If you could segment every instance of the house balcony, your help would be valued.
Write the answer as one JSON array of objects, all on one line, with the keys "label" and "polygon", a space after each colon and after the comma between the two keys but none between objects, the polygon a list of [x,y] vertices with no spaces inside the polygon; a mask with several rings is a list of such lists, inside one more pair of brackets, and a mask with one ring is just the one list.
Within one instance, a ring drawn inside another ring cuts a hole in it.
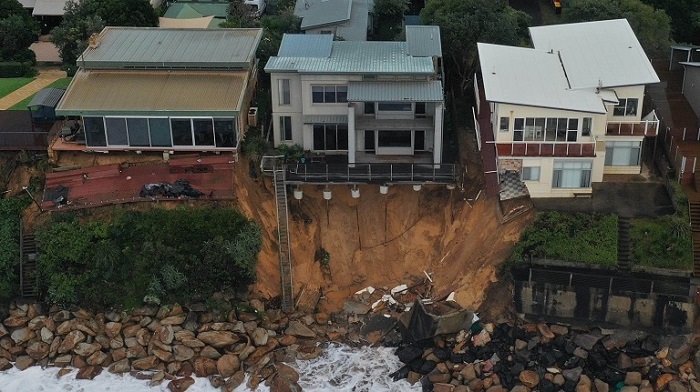
[{"label": "house balcony", "polygon": [[378,119],[368,116],[357,116],[355,122],[355,129],[358,130],[434,130],[435,123],[433,117],[428,117],[409,119]]},{"label": "house balcony", "polygon": [[659,124],[660,122],[654,111],[653,111],[639,121],[608,121],[606,125],[606,136],[656,136],[658,133]]},{"label": "house balcony", "polygon": [[582,143],[558,142],[518,142],[514,141],[505,143],[501,142],[495,143],[498,157],[507,156],[512,156],[521,157],[525,156],[532,157],[540,156],[545,157],[595,157],[596,142]]}]

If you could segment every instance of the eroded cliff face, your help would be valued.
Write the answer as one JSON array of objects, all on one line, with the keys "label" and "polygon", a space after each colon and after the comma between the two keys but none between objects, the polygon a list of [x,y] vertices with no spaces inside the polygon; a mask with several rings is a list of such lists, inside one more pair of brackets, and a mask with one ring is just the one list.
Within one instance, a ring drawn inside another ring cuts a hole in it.
[{"label": "eroded cliff face", "polygon": [[[380,195],[378,186],[360,186],[360,199],[352,199],[349,186],[335,185],[330,188],[333,193],[332,201],[323,200],[322,186],[303,186],[304,196],[300,201],[289,198],[290,234],[295,292],[299,294],[303,289],[302,303],[329,311],[337,311],[351,294],[365,286],[388,287],[404,283],[409,284],[425,277],[424,271],[431,274],[434,284],[433,295],[440,295],[455,291],[455,298],[462,306],[475,309],[484,299],[485,288],[496,279],[497,267],[509,254],[521,231],[533,217],[527,213],[505,224],[500,224],[495,199],[480,198],[475,202],[467,202],[467,194],[458,189],[449,190],[444,186],[425,186],[417,192],[410,186],[391,186],[388,195]],[[277,226],[273,188],[269,178],[253,180],[249,177],[246,163],[243,159],[237,166],[236,176],[238,205],[245,214],[261,223],[265,236],[258,267],[258,282],[253,288],[255,294],[269,298],[279,295],[279,262],[277,250]],[[322,246],[331,256],[325,269],[314,255]],[[319,292],[324,294],[319,302]]]}]

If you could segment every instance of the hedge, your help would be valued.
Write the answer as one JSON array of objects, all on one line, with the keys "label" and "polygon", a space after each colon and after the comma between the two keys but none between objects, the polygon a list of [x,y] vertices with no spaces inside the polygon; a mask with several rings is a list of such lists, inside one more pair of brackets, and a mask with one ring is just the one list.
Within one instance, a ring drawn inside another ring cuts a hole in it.
[{"label": "hedge", "polygon": [[31,65],[30,63],[8,62],[0,62],[0,78],[27,77],[31,77],[36,76],[37,72]]}]

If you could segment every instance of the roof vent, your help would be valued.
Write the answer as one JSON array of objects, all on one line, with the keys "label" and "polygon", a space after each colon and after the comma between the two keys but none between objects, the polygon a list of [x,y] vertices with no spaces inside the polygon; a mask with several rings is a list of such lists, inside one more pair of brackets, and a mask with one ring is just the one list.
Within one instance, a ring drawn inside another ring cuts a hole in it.
[{"label": "roof vent", "polygon": [[98,33],[94,33],[89,37],[88,42],[88,47],[91,49],[95,49],[99,47],[100,43],[100,36]]}]

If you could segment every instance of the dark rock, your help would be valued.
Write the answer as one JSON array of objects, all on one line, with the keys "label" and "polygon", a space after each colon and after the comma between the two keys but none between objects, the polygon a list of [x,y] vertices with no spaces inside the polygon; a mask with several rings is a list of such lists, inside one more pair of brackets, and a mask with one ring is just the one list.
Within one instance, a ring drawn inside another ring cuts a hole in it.
[{"label": "dark rock", "polygon": [[411,363],[416,359],[421,357],[423,353],[423,349],[413,346],[404,346],[406,347],[401,347],[397,349],[395,353],[398,358],[402,363],[407,364]]},{"label": "dark rock", "polygon": [[428,360],[423,363],[418,372],[425,375],[429,373],[434,370],[436,366],[436,362]]},{"label": "dark rock", "polygon": [[194,384],[195,380],[191,377],[184,377],[174,380],[170,381],[168,385],[168,389],[172,392],[183,392],[187,390],[190,386]]},{"label": "dark rock", "polygon": [[574,336],[574,343],[579,346],[587,350],[592,350],[594,345],[600,340],[600,337],[592,334],[583,334]]},{"label": "dark rock", "polygon": [[578,382],[579,379],[583,371],[584,370],[580,367],[575,367],[577,368],[567,369],[563,370],[562,373],[565,379],[569,380],[575,383]]},{"label": "dark rock", "polygon": [[84,379],[91,380],[93,379],[102,372],[103,368],[100,366],[86,366],[86,367],[79,369],[79,370],[76,376],[76,379]]},{"label": "dark rock", "polygon": [[393,381],[397,381],[408,377],[408,375],[411,371],[411,369],[407,364],[396,371],[390,374],[389,377],[391,377]]}]

